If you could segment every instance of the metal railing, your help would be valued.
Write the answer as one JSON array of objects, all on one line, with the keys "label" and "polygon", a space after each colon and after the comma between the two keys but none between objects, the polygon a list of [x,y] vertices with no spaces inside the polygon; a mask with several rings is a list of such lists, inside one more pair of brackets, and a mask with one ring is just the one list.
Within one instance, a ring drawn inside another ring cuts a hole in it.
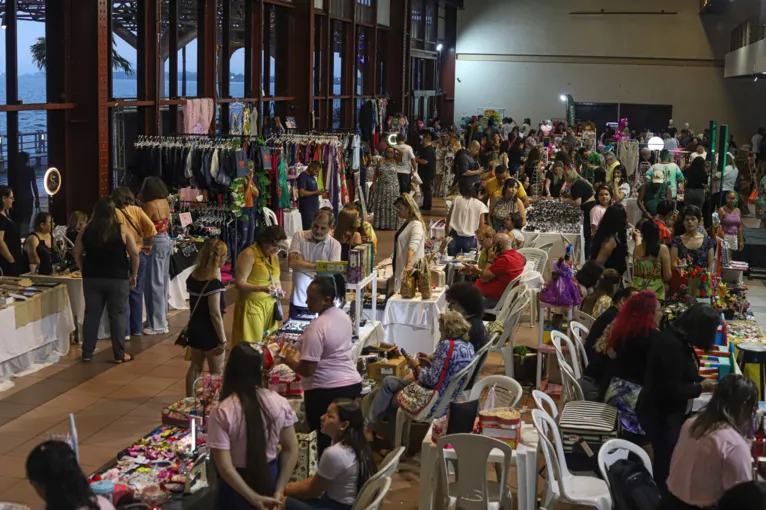
[{"label": "metal railing", "polygon": [[[48,141],[46,132],[39,131],[31,133],[19,133],[19,151],[28,153],[33,166],[38,166],[47,164]],[[0,173],[7,173],[8,149],[7,136],[4,134],[0,134]]]}]

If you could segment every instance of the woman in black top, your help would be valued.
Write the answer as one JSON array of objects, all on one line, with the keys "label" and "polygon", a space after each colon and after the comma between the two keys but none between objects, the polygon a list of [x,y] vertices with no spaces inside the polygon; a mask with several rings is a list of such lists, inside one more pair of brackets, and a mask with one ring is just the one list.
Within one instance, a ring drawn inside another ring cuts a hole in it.
[{"label": "woman in black top", "polygon": [[44,212],[39,212],[35,218],[34,223],[33,232],[26,238],[24,246],[24,252],[22,256],[23,272],[42,275],[53,275],[53,268],[51,256],[52,234],[53,224],[51,214]]},{"label": "woman in black top", "polygon": [[220,268],[225,263],[227,255],[227,245],[220,240],[210,239],[204,244],[199,253],[194,271],[188,278],[186,283],[190,298],[191,314],[187,330],[187,341],[190,348],[190,365],[186,377],[186,397],[194,397],[193,384],[202,372],[206,359],[211,374],[218,375],[223,374],[224,353],[227,340],[222,316],[225,310],[225,301],[224,296],[225,286],[220,279]]},{"label": "woman in black top", "polygon": [[694,348],[708,351],[713,347],[720,316],[710,305],[695,304],[662,332],[658,340],[651,346],[647,358],[644,385],[638,399],[636,411],[641,425],[653,446],[654,456],[654,478],[659,487],[664,488],[669,472],[671,458],[683,424],[691,409],[692,401],[702,393],[715,390],[715,382],[699,376],[699,360]]},{"label": "woman in black top", "polygon": [[10,209],[13,207],[14,199],[13,191],[9,188],[4,186],[0,186],[0,271],[3,276],[20,276],[21,260],[22,254],[20,232],[18,226],[10,217]]},{"label": "woman in black top", "polygon": [[565,183],[564,178],[564,163],[560,161],[557,161],[553,164],[553,168],[546,173],[545,182],[544,196],[552,198],[559,198],[562,189]]},{"label": "woman in black top", "polygon": [[117,221],[115,205],[111,198],[102,198],[95,204],[90,223],[79,233],[74,250],[75,261],[82,272],[85,313],[83,329],[82,362],[92,362],[100,322],[105,306],[109,318],[112,347],[115,363],[133,361],[133,356],[125,352],[123,341],[125,330],[129,290],[135,287],[139,264],[139,256],[133,235]]},{"label": "woman in black top", "polygon": [[705,192],[708,182],[708,175],[706,171],[706,166],[705,159],[701,157],[697,157],[691,161],[690,165],[684,172],[685,181],[684,186],[684,206],[694,205],[702,209],[705,201]]},{"label": "woman in black top", "polygon": [[511,140],[509,137],[509,148],[507,152],[508,160],[508,167],[512,176],[517,176],[522,167],[522,160],[524,153],[524,140],[518,136]]},{"label": "woman in black top", "polygon": [[598,203],[596,202],[594,190],[589,182],[580,178],[579,174],[572,168],[566,168],[564,174],[564,176],[569,196],[564,198],[564,201],[574,206],[580,207],[584,214],[583,225],[583,233],[585,244],[585,253],[591,253],[589,248],[591,239],[590,222],[590,212]]},{"label": "woman in black top", "polygon": [[627,213],[624,207],[620,205],[611,205],[606,211],[592,240],[591,257],[601,263],[608,269],[615,269],[621,276],[627,270],[627,237],[626,233],[627,225]]},{"label": "woman in black top", "polygon": [[607,355],[612,358],[604,381],[608,386],[605,396],[605,402],[617,408],[623,432],[628,434],[634,439],[643,438],[644,432],[637,419],[635,408],[636,402],[644,383],[648,352],[660,334],[658,326],[662,316],[662,309],[655,293],[647,290],[636,293],[628,299],[620,310],[613,324],[605,346]]}]

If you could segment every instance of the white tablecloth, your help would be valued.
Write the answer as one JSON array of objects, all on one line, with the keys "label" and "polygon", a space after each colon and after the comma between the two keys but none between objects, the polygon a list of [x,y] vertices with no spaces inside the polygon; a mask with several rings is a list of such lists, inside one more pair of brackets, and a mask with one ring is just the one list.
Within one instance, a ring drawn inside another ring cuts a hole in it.
[{"label": "white tablecloth", "polygon": [[288,240],[291,240],[295,233],[299,232],[303,230],[302,223],[301,213],[297,209],[293,209],[284,213],[284,230],[286,234]]},{"label": "white tablecloth", "polygon": [[584,252],[584,240],[582,234],[541,233],[539,232],[528,232],[524,231],[525,245],[526,248],[537,246],[541,246],[550,243],[554,243],[548,254],[547,265],[543,274],[546,281],[550,280],[553,263],[565,255],[566,244],[574,244],[572,262],[579,264],[583,264],[586,259]]},{"label": "white tablecloth", "polygon": [[[537,459],[537,444],[520,444],[513,453],[512,463],[516,468],[516,472],[518,492],[518,503],[514,506],[519,510],[532,510],[536,508],[538,460]],[[429,430],[422,443],[419,500],[419,510],[430,510],[437,507],[442,498],[443,490],[439,481],[438,453]],[[503,462],[504,457],[500,449],[494,449],[490,454],[488,462]],[[524,424],[522,428],[523,438],[536,437],[533,426]],[[456,459],[454,451],[448,449],[444,451],[446,458]]]},{"label": "white tablecloth", "polygon": [[[17,328],[15,306],[36,306],[33,302],[19,304],[0,310],[0,328],[2,332],[0,344],[0,380],[15,376],[25,375],[41,369],[48,364],[56,362],[60,356],[64,356],[69,352],[70,340],[70,335],[74,330],[74,322],[70,306],[66,306],[57,312],[44,316],[37,320]],[[46,292],[57,292],[56,288]],[[64,299],[68,300],[68,296],[64,292]]]},{"label": "white tablecloth", "polygon": [[435,288],[432,293],[432,297],[426,301],[418,294],[414,299],[404,299],[398,294],[391,297],[388,301],[386,306],[383,324],[386,330],[387,341],[403,348],[414,355],[414,353],[421,352],[428,354],[433,353],[436,345],[440,339],[440,332],[438,322],[439,316],[446,306],[446,288]]}]

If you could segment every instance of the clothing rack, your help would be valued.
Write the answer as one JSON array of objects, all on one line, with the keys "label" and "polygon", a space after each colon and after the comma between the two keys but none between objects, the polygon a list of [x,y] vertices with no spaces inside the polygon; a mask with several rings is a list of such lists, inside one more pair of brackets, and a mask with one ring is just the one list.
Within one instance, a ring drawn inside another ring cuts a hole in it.
[{"label": "clothing rack", "polygon": [[238,218],[234,213],[230,204],[226,201],[218,202],[205,200],[201,201],[178,200],[171,202],[171,215],[192,212],[202,215],[192,222],[192,226],[196,223],[201,222],[206,226],[218,227],[219,233],[210,237],[217,238],[225,242],[228,240],[223,238],[222,234],[225,227],[232,223],[233,235],[233,239],[231,243],[227,243],[232,261],[232,272],[235,271],[236,260],[240,251],[239,248],[239,241]]}]

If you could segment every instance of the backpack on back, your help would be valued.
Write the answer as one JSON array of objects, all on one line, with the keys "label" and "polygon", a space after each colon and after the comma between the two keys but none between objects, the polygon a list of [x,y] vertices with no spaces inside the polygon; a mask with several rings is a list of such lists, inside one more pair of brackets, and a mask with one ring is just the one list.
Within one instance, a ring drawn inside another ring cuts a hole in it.
[{"label": "backpack on back", "polygon": [[634,460],[630,458],[618,460],[610,466],[607,473],[614,510],[656,510],[660,502],[660,492],[655,482],[640,460]]}]

